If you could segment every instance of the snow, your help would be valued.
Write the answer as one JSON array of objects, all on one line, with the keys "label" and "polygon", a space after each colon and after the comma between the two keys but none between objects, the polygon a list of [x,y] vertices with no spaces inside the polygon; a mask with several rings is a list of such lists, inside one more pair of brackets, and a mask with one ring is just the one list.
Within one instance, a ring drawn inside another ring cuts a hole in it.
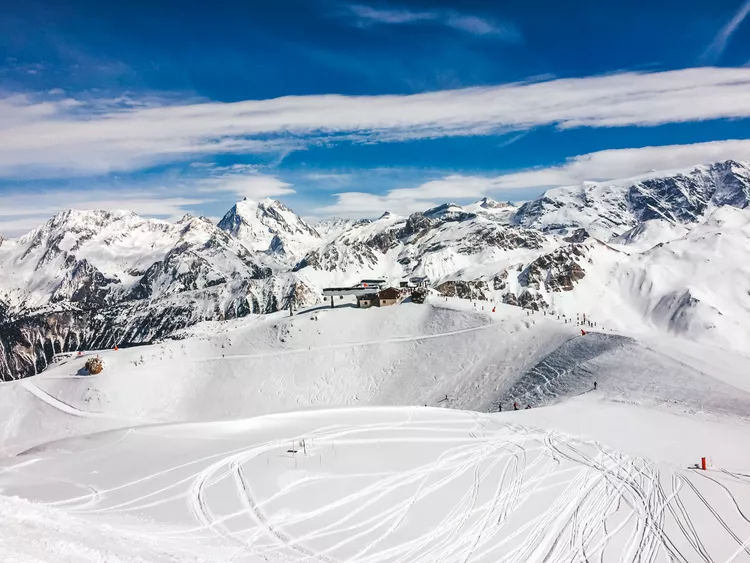
[{"label": "snow", "polygon": [[579,185],[551,189],[535,200],[523,205],[514,218],[515,223],[549,232],[565,233],[582,226],[592,235],[605,241],[618,236],[650,219],[663,219],[673,223],[687,223],[700,222],[717,207],[728,206],[745,208],[750,198],[750,164],[731,161],[724,161],[683,170],[659,171],[640,176],[603,183],[585,182]]},{"label": "snow", "polygon": [[655,219],[641,223],[632,229],[612,239],[609,243],[616,248],[629,252],[644,252],[649,250],[660,244],[666,243],[683,237],[687,235],[689,231],[687,227],[662,219]]},{"label": "snow", "polygon": [[[747,165],[723,162],[666,178],[657,174],[607,185],[592,183],[552,191],[522,210],[485,199],[470,205],[447,204],[408,218],[387,214],[369,223],[335,220],[311,227],[277,201],[239,202],[217,226],[190,215],[175,223],[142,219],[129,212],[64,212],[24,237],[0,245],[0,287],[11,306],[71,307],[71,296],[99,272],[117,286],[120,297],[140,282],[146,298],[131,313],[171,323],[158,312],[187,309],[191,320],[214,318],[242,295],[274,297],[317,288],[381,276],[393,283],[419,273],[434,282],[472,282],[481,300],[448,298],[432,293],[425,303],[362,310],[351,300],[258,316],[180,324],[172,339],[143,346],[62,354],[42,374],[0,385],[0,553],[2,561],[47,562],[348,561],[362,563],[630,561],[750,561],[750,281]],[[504,297],[531,292],[550,306],[537,312],[502,304]],[[103,358],[105,370],[97,376],[80,376],[91,355]],[[556,236],[584,226],[593,237],[571,244]],[[515,211],[530,228],[509,225]],[[696,469],[704,456],[709,470]]]},{"label": "snow", "polygon": [[324,219],[317,222],[313,225],[314,228],[324,239],[329,240],[333,239],[358,223],[366,223],[366,220],[355,220],[337,217],[334,218]]},{"label": "snow", "polygon": [[[0,483],[5,495],[20,495],[48,507],[0,500],[22,514],[3,511],[3,519],[38,546],[40,536],[53,536],[52,552],[76,550],[80,558],[89,556],[104,539],[115,552],[139,551],[159,541],[173,558],[175,544],[192,557],[213,556],[220,560],[246,561],[314,559],[328,561],[524,561],[596,559],[604,561],[692,561],[704,555],[715,561],[748,561],[745,543],[750,527],[740,508],[750,502],[746,478],[741,473],[716,469],[703,473],[679,464],[691,454],[698,455],[705,435],[700,433],[690,449],[659,450],[662,462],[617,452],[595,441],[570,437],[548,426],[576,423],[554,409],[490,415],[431,408],[384,408],[380,407],[275,415],[239,421],[145,427],[68,440],[26,452],[0,475]],[[604,423],[591,428],[594,434],[610,437],[622,435],[622,418],[613,420],[611,414],[627,415],[627,407],[600,412],[595,403],[585,405],[595,421]],[[734,450],[727,460],[746,468],[748,454]],[[73,535],[69,528],[85,529],[81,522],[92,522],[93,534]],[[60,509],[73,516],[58,530],[54,528]],[[111,540],[140,531],[135,542]],[[10,550],[30,549],[14,539]],[[703,431],[725,431],[721,426],[700,426]]]},{"label": "snow", "polygon": [[[489,302],[430,297],[427,304],[360,310],[343,300],[335,309],[316,307],[290,317],[285,313],[195,325],[161,344],[63,357],[44,374],[0,386],[4,458],[0,462],[0,548],[8,561],[160,562],[298,560],[389,562],[578,561],[750,561],[749,481],[750,389],[746,375],[750,358],[705,344],[693,345],[682,339],[595,331],[581,337],[579,327],[550,316]],[[75,376],[88,355],[95,353],[105,358],[106,369],[98,376]],[[535,408],[508,412],[514,399]],[[694,469],[707,456],[709,471]]]},{"label": "snow", "polygon": [[138,530],[114,527],[110,524],[101,524],[73,516],[68,512],[49,506],[29,502],[20,498],[0,496],[0,525],[3,531],[0,535],[0,551],[4,562],[11,563],[198,563],[221,560],[208,553],[195,556],[181,542],[162,537],[148,538]]},{"label": "snow", "polygon": [[[107,368],[97,377],[76,377],[88,356],[65,358],[39,376],[12,382],[0,396],[0,407],[15,423],[6,427],[5,448],[16,452],[35,445],[35,437],[42,431],[50,440],[75,434],[82,427],[88,432],[122,425],[125,418],[154,422],[227,419],[306,408],[320,408],[346,405],[434,404],[448,392],[454,408],[489,409],[505,379],[528,367],[578,331],[572,326],[528,319],[522,310],[500,304],[493,315],[490,302],[476,306],[456,300],[447,303],[438,299],[426,306],[407,303],[395,308],[358,309],[344,301],[337,301],[337,309],[322,307],[288,317],[286,312],[225,323],[217,322],[203,323],[184,332],[187,338],[154,345],[99,352]],[[81,412],[106,412],[106,417],[80,417],[60,423],[58,405],[38,404],[47,394]],[[447,347],[461,351],[448,358],[442,353]],[[38,410],[54,413],[49,419],[39,415]],[[36,387],[35,397],[24,386]]]},{"label": "snow", "polygon": [[[275,253],[288,255],[294,261],[302,257],[307,251],[320,244],[320,235],[302,219],[278,201],[267,198],[259,202],[244,199],[235,205],[218,224],[219,228],[225,230],[251,251],[261,252],[278,251]],[[274,248],[274,244],[278,244],[282,248]]]},{"label": "snow", "polygon": [[[69,257],[74,256],[78,261],[85,260],[107,277],[120,281],[122,293],[128,291],[154,263],[165,259],[171,250],[182,244],[204,245],[212,235],[211,224],[206,225],[204,219],[187,216],[176,223],[141,218],[130,212],[70,211],[58,214],[40,228],[20,238],[7,240],[0,248],[0,285],[11,297],[11,304],[18,304],[28,308],[44,305],[57,293],[65,290],[64,282],[71,267]],[[236,257],[233,266],[238,267]]]}]

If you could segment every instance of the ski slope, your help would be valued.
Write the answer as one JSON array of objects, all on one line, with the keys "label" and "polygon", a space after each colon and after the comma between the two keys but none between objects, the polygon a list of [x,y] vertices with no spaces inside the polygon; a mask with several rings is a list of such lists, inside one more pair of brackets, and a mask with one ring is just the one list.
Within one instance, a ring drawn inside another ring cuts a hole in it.
[{"label": "ski slope", "polygon": [[[584,337],[573,322],[494,303],[431,297],[427,304],[360,310],[341,300],[336,307],[196,325],[169,342],[128,349],[86,352],[82,357],[64,358],[41,375],[0,385],[0,527],[0,551],[8,561],[176,562],[211,561],[447,562],[520,561],[750,561],[750,410],[749,358],[736,352],[652,333],[629,334],[593,330]],[[102,356],[105,370],[99,376],[77,376],[90,354]],[[705,455],[710,471],[694,469]],[[515,400],[523,410],[508,412]]]},{"label": "ski slope", "polygon": [[[20,496],[65,512],[76,519],[108,524],[112,530],[140,531],[142,544],[164,543],[215,561],[461,562],[562,561],[750,561],[750,522],[746,517],[750,494],[750,476],[729,470],[700,471],[622,454],[595,441],[574,438],[553,429],[556,412],[485,414],[420,407],[380,407],[275,415],[240,421],[143,427],[66,440],[28,451],[0,474],[3,494]],[[736,452],[733,463],[748,465],[748,453]],[[597,433],[612,432],[613,421]]]},{"label": "ski slope", "polygon": [[88,356],[69,358],[36,377],[8,383],[0,394],[0,405],[12,424],[5,424],[5,451],[21,451],[37,444],[40,433],[48,440],[146,422],[162,422],[223,420],[304,409],[365,405],[435,405],[448,394],[448,407],[487,411],[515,376],[580,332],[573,326],[529,317],[521,309],[501,305],[493,315],[489,302],[475,306],[455,300],[448,303],[435,299],[433,305],[403,304],[397,307],[362,310],[343,304],[333,310],[326,308],[312,309],[291,317],[285,313],[239,321],[205,323],[183,333],[184,339],[128,349],[100,351],[106,370],[96,377],[77,377]]}]

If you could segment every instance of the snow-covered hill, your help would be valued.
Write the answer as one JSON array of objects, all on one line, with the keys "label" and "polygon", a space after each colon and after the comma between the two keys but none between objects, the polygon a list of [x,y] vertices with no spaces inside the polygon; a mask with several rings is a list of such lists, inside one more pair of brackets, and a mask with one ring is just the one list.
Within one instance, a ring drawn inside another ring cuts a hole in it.
[{"label": "snow-covered hill", "polygon": [[[668,340],[653,333],[629,336],[606,329],[581,338],[579,324],[538,312],[530,315],[516,307],[432,296],[424,306],[408,303],[395,307],[361,310],[346,303],[336,308],[312,308],[292,317],[283,312],[228,321],[207,321],[177,333],[178,338],[147,346],[89,352],[61,359],[42,374],[1,386],[0,409],[6,416],[4,447],[11,452],[32,447],[40,434],[52,439],[145,422],[230,419],[308,408],[372,405],[427,405],[495,412],[499,403],[548,404],[590,389],[596,379],[613,399],[638,397],[638,403],[656,406],[676,399],[689,412],[705,411],[741,417],[750,412],[750,382],[740,381],[747,358],[716,347]],[[729,364],[688,368],[675,357],[674,348],[724,354]],[[101,376],[78,377],[89,357],[100,355],[106,367]]]},{"label": "snow-covered hill", "polygon": [[[283,314],[201,323],[181,332],[180,339],[143,347],[100,352],[106,369],[98,376],[75,376],[88,356],[65,359],[42,375],[0,385],[0,429],[4,454],[24,453],[0,460],[0,495],[0,509],[0,547],[10,560],[100,560],[192,562],[286,560],[452,562],[529,561],[595,559],[604,563],[640,561],[750,561],[747,482],[750,398],[749,358],[710,346],[647,335],[637,336],[594,330],[582,337],[580,327],[539,312],[532,314],[515,307],[433,297],[427,303],[366,310],[350,307],[309,309],[291,318]],[[706,456],[708,471],[691,469]],[[520,412],[510,411],[513,400],[522,403]]]},{"label": "snow-covered hill", "polygon": [[447,280],[456,278],[473,280],[487,272],[499,272],[509,265],[520,263],[538,254],[540,250],[555,248],[556,241],[534,230],[505,225],[498,221],[466,211],[454,204],[447,204],[441,207],[403,217],[387,213],[375,221],[353,226],[308,255],[294,269],[314,283],[351,283],[368,276],[381,276],[395,280],[416,275],[429,277],[436,286]]},{"label": "snow-covered hill", "polygon": [[[468,563],[598,560],[602,562],[749,561],[750,555],[745,545],[750,526],[744,516],[750,497],[746,481],[747,454],[740,449],[721,448],[718,467],[702,473],[681,462],[694,459],[714,436],[737,441],[746,436],[729,424],[709,423],[696,427],[691,420],[645,412],[629,406],[579,401],[576,406],[600,426],[591,429],[599,440],[574,437],[556,428],[576,420],[574,408],[488,415],[432,408],[354,409],[300,413],[238,421],[137,428],[66,441],[28,452],[0,476],[3,492],[27,498],[36,504],[0,497],[6,552],[11,561],[81,561],[81,553],[90,561],[167,561],[174,563],[204,561],[254,563],[266,560],[389,561]],[[658,461],[602,445],[602,437],[621,443],[624,450],[661,448]],[[640,441],[623,439],[620,429],[632,422],[646,432]]]}]

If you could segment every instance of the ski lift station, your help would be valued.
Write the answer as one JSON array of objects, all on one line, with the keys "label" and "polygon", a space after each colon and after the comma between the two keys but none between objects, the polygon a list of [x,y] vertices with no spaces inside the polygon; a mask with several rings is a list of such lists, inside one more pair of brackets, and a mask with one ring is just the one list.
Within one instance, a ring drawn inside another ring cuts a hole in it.
[{"label": "ski lift station", "polygon": [[342,298],[345,296],[352,296],[359,297],[380,292],[386,285],[386,280],[378,279],[366,279],[353,286],[349,287],[336,287],[323,289],[323,296],[331,298],[331,307],[334,307],[334,297]]}]

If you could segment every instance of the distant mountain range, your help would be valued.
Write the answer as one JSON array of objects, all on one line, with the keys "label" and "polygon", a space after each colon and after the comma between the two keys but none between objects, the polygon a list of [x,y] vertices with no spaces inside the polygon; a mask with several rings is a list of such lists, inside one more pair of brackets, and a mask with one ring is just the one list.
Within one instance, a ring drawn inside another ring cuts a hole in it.
[{"label": "distant mountain range", "polygon": [[413,275],[428,276],[436,290],[460,297],[498,301],[557,314],[587,313],[605,320],[611,327],[634,326],[717,342],[738,349],[750,348],[750,164],[728,161],[676,173],[554,189],[519,207],[485,198],[471,205],[445,204],[404,218],[387,212],[376,220],[329,219],[312,226],[278,201],[238,201],[216,226],[206,218],[187,216],[174,223],[141,217],[126,211],[64,211],[23,237],[0,240],[0,378],[26,377],[44,369],[55,352],[153,342],[201,320],[226,319],[310,305],[322,300],[320,291],[324,286],[354,283],[365,277],[384,277],[394,282]]}]

